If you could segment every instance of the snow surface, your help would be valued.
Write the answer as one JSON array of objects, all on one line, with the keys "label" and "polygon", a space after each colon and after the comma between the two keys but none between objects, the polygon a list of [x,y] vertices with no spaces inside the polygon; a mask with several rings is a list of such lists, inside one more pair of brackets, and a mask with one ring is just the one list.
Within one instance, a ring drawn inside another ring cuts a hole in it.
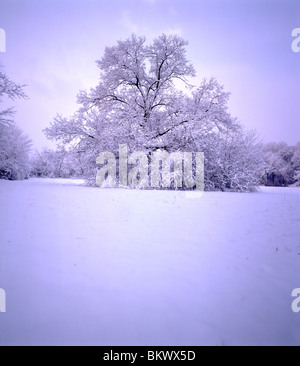
[{"label": "snow surface", "polygon": [[185,192],[106,189],[84,187],[82,181],[50,179],[30,179],[25,181],[0,181],[0,287],[6,290],[6,313],[0,313],[0,345],[300,345],[300,313],[292,313],[292,289],[300,287],[300,188],[263,188],[257,193],[237,193],[205,192],[201,198],[187,199]]}]

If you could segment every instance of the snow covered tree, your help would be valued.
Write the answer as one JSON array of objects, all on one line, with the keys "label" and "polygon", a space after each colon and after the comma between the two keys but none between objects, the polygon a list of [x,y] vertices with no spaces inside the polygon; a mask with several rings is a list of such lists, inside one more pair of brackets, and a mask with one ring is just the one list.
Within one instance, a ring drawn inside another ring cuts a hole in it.
[{"label": "snow covered tree", "polygon": [[[13,120],[14,110],[12,107],[2,107],[5,109],[0,109],[0,178],[9,179],[22,179],[28,176],[29,168],[29,154],[31,146],[31,143],[29,139],[15,124]],[[7,105],[7,100],[14,100],[17,98],[27,98],[23,90],[23,86],[16,84],[12,81],[0,70],[0,105]]]},{"label": "snow covered tree", "polygon": [[28,177],[29,169],[29,154],[31,147],[31,142],[27,135],[24,134],[23,131],[13,124],[8,125],[10,126],[2,126],[0,133],[0,178],[13,180],[18,179],[23,179]]},{"label": "snow covered tree", "polygon": [[[61,144],[75,150],[84,157],[89,167],[88,171],[91,177],[96,178],[96,156],[103,151],[111,151],[118,155],[119,144],[127,144],[129,151],[143,151],[149,153],[158,149],[169,151],[203,151],[204,147],[213,152],[216,143],[223,141],[229,133],[234,134],[239,124],[228,112],[227,104],[229,95],[215,79],[203,80],[198,87],[190,85],[190,78],[195,76],[195,69],[186,57],[186,41],[175,35],[166,36],[164,33],[147,46],[145,38],[133,35],[130,39],[119,41],[116,46],[106,48],[102,59],[96,62],[100,72],[100,83],[89,91],[80,91],[78,95],[79,110],[69,119],[58,115],[45,131],[47,137],[56,140]],[[230,187],[234,189],[240,186],[231,181]],[[249,179],[249,189],[253,184],[253,180]],[[204,157],[207,160],[213,153]],[[213,165],[212,160],[206,163]],[[179,88],[178,83],[185,87]]]},{"label": "snow covered tree", "polygon": [[[7,99],[14,100],[17,98],[27,98],[27,97],[23,90],[24,85],[19,85],[10,80],[0,69],[0,105],[4,103]],[[13,107],[6,107],[0,111],[0,127],[10,125],[13,121],[13,116],[15,112]]]}]

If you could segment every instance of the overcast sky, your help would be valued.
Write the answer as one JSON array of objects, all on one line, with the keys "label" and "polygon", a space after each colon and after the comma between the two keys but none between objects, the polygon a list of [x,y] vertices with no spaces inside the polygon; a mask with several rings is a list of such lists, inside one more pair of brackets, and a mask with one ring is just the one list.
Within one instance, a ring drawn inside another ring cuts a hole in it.
[{"label": "overcast sky", "polygon": [[0,53],[0,64],[4,65],[3,71],[14,81],[28,85],[25,90],[30,100],[16,102],[16,122],[32,139],[36,148],[49,145],[42,132],[57,113],[68,116],[76,110],[76,96],[79,90],[97,85],[99,74],[95,61],[102,57],[105,46],[112,46],[120,39],[125,39],[133,33],[146,36],[149,41],[162,33],[177,34],[189,41],[187,54],[197,70],[197,78],[194,83],[203,78],[213,76],[231,93],[230,112],[249,129],[256,129],[265,142],[283,140],[292,145],[300,140],[300,54],[292,51],[292,30],[300,27],[300,0],[77,0],[0,0],[0,27],[6,31],[6,53]]}]

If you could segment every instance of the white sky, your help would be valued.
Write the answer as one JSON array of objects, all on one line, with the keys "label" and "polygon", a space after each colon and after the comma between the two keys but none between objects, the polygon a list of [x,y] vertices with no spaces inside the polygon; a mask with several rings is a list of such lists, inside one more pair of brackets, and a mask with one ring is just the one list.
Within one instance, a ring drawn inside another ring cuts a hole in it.
[{"label": "white sky", "polygon": [[250,129],[256,129],[265,142],[284,140],[292,145],[300,140],[300,111],[299,107],[300,77],[300,54],[292,51],[292,30],[300,27],[300,0],[105,0],[0,0],[0,27],[6,32],[6,53],[0,53],[0,62],[4,67],[3,71],[16,82],[27,84],[26,91],[30,99],[16,102],[16,122],[32,139],[35,147],[51,146],[42,132],[56,114],[70,115],[77,109],[76,96],[79,90],[97,85],[99,74],[95,61],[101,58],[105,47],[116,44],[117,40],[127,38],[133,33],[146,36],[149,41],[161,33],[176,33],[189,41],[188,56],[197,70],[198,78],[214,76],[231,93],[230,112]]}]

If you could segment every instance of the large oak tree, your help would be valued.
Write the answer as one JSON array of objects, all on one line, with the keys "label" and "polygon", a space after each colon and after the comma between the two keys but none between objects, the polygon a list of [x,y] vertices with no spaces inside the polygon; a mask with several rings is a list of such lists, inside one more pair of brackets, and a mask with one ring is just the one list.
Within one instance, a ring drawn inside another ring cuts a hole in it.
[{"label": "large oak tree", "polygon": [[[153,40],[152,44],[147,44],[145,38],[134,35],[124,41],[120,41],[114,46],[106,48],[103,57],[96,62],[100,72],[100,80],[97,86],[87,91],[80,91],[78,95],[79,110],[69,118],[58,115],[45,131],[48,138],[54,139],[64,146],[72,146],[78,154],[83,154],[90,159],[92,177],[95,173],[95,162],[97,154],[102,151],[111,151],[117,153],[119,144],[127,143],[129,151],[140,150],[149,152],[158,149],[170,151],[205,151],[206,167],[216,166],[212,159],[221,159],[222,152],[217,149],[233,138],[235,132],[243,140],[240,123],[229,114],[227,104],[229,95],[215,79],[204,80],[197,86],[191,85],[191,78],[195,76],[195,69],[186,57],[186,41],[175,35],[168,36],[164,34]],[[233,181],[230,177],[230,171],[226,172],[227,176],[225,184],[213,183],[219,173],[206,175],[207,186],[213,189],[222,189],[231,188],[244,189],[244,182],[249,175],[249,188],[253,187],[256,160],[250,164],[250,154],[247,175],[243,174],[243,184],[239,186],[236,171]],[[249,146],[243,152],[241,148],[236,149],[236,154],[248,154]],[[215,146],[221,156],[216,156]]]}]

